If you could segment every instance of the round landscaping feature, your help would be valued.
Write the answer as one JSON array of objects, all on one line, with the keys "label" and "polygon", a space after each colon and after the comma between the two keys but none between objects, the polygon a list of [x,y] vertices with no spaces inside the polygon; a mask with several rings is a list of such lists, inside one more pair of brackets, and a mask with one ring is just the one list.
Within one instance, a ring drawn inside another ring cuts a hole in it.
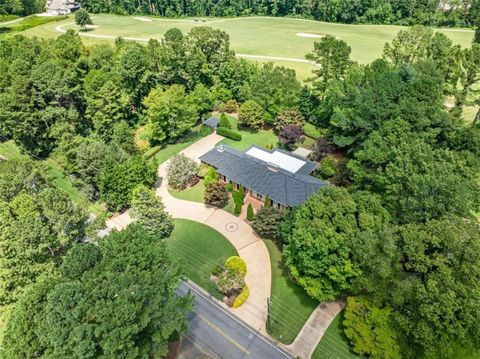
[{"label": "round landscaping feature", "polygon": [[230,222],[225,225],[225,229],[229,232],[235,232],[238,228],[238,224],[234,222]]}]

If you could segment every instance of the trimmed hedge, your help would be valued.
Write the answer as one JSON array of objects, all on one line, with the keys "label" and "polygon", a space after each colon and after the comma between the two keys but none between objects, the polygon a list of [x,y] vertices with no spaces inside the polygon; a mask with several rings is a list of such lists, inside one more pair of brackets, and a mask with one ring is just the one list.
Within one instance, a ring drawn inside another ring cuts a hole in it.
[{"label": "trimmed hedge", "polygon": [[240,306],[244,303],[245,303],[249,296],[249,289],[247,285],[245,283],[245,285],[242,290],[242,291],[235,299],[232,306],[234,308],[236,308]]},{"label": "trimmed hedge", "polygon": [[144,153],[142,157],[147,160],[151,159],[154,156],[163,148],[160,146],[156,146],[151,148]]},{"label": "trimmed hedge", "polygon": [[229,269],[234,270],[240,273],[244,276],[246,275],[247,271],[246,265],[244,261],[241,257],[237,256],[230,256],[225,262],[225,266]]},{"label": "trimmed hedge", "polygon": [[216,131],[218,135],[220,135],[231,139],[237,141],[241,141],[242,139],[242,135],[238,132],[222,127],[218,127]]}]

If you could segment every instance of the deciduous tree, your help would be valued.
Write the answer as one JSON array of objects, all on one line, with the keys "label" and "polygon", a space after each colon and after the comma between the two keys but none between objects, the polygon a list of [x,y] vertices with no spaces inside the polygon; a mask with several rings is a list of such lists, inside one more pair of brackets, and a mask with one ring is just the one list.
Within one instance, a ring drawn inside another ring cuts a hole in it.
[{"label": "deciduous tree", "polygon": [[197,120],[197,112],[194,106],[189,103],[186,99],[185,88],[179,85],[174,85],[165,90],[158,88],[152,90],[148,96],[144,99],[143,103],[146,108],[147,131],[149,139],[151,143],[162,143],[168,140],[173,141],[179,138],[195,124]]},{"label": "deciduous tree", "polygon": [[247,127],[256,130],[260,129],[264,123],[264,111],[260,105],[256,102],[252,100],[248,100],[240,106],[238,118],[239,124],[241,126]]},{"label": "deciduous tree", "polygon": [[296,209],[292,216],[288,217],[290,224],[282,226],[285,245],[283,252],[285,262],[292,275],[311,297],[320,301],[331,300],[350,288],[352,281],[361,274],[360,268],[351,258],[350,242],[354,236],[363,231],[381,228],[389,219],[388,213],[381,205],[379,198],[368,193],[358,192],[351,195],[345,188],[325,187]]}]

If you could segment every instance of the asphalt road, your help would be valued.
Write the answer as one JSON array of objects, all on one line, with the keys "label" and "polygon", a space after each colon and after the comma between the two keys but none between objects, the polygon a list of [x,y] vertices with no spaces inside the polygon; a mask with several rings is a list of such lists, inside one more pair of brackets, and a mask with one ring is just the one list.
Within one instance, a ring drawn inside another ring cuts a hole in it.
[{"label": "asphalt road", "polygon": [[194,309],[189,315],[189,330],[188,337],[195,342],[196,345],[203,347],[208,354],[213,358],[230,359],[242,359],[246,358],[259,359],[288,359],[293,357],[282,349],[233,315],[217,303],[215,299],[210,299],[201,288],[190,282],[183,282],[177,291],[180,295],[184,295],[189,292],[195,297],[194,302]]}]

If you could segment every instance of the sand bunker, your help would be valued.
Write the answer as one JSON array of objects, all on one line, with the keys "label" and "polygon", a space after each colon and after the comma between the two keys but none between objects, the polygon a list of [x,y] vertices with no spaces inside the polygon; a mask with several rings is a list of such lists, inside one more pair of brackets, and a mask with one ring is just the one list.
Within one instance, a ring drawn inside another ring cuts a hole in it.
[{"label": "sand bunker", "polygon": [[325,35],[309,33],[298,32],[300,33],[296,33],[296,36],[308,38],[320,38],[325,36]]},{"label": "sand bunker", "polygon": [[141,17],[135,17],[133,18],[139,21],[146,22],[151,22],[152,20],[147,18]]}]

